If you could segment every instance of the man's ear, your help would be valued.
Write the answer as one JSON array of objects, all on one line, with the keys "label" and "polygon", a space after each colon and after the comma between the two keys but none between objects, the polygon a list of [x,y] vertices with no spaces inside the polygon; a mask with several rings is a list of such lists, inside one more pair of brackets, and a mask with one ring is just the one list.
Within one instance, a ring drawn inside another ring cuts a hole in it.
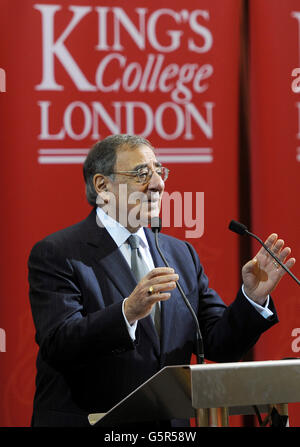
[{"label": "man's ear", "polygon": [[93,179],[94,187],[99,199],[99,204],[97,200],[98,205],[104,204],[102,203],[108,203],[109,201],[109,195],[107,185],[108,181],[107,177],[101,174],[98,173],[94,175]]},{"label": "man's ear", "polygon": [[94,175],[93,180],[94,186],[96,193],[100,194],[102,192],[107,190],[107,177],[106,177],[101,174],[98,173]]}]

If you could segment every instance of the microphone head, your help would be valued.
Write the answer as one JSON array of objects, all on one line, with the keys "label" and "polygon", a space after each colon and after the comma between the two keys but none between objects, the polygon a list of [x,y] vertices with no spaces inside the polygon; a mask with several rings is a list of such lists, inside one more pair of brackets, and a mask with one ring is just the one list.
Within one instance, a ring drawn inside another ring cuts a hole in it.
[{"label": "microphone head", "polygon": [[246,226],[232,219],[229,225],[229,229],[234,232],[238,234],[243,235],[247,233],[247,231],[248,231]]},{"label": "microphone head", "polygon": [[157,217],[152,217],[151,220],[151,230],[154,232],[160,232],[162,224],[161,223],[161,219],[158,215]]}]

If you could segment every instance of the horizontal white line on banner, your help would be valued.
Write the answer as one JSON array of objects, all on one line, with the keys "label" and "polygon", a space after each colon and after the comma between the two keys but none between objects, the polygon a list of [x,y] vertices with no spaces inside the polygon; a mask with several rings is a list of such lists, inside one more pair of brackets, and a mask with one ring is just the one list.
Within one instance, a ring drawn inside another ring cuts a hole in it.
[{"label": "horizontal white line on banner", "polygon": [[86,156],[78,156],[74,155],[66,156],[43,156],[43,155],[38,157],[38,162],[41,164],[81,164],[85,162]]},{"label": "horizontal white line on banner", "polygon": [[39,149],[38,152],[39,154],[44,155],[73,155],[71,154],[76,155],[82,154],[84,155],[88,154],[88,153],[90,149],[86,148],[73,149],[69,149],[63,148],[64,149],[56,148],[54,149]]},{"label": "horizontal white line on banner", "polygon": [[[196,162],[201,163],[210,163],[213,161],[213,157],[210,155],[165,155],[157,157],[161,162],[172,163],[192,163]],[[38,159],[39,164],[83,164],[86,158],[85,156],[68,155],[70,156],[46,156],[40,155]]]},{"label": "horizontal white line on banner", "polygon": [[161,162],[168,163],[196,163],[194,162],[203,163],[211,163],[213,160],[213,156],[209,155],[161,155],[163,156],[158,156],[158,158]]},{"label": "horizontal white line on banner", "polygon": [[[196,163],[194,162],[203,163],[210,163],[213,161],[213,157],[210,155],[165,155],[157,157],[161,162],[168,163]],[[69,155],[63,156],[54,156],[40,155],[38,159],[39,164],[81,164],[85,161],[86,157],[84,156]]]},{"label": "horizontal white line on banner", "polygon": [[[211,148],[157,148],[157,156],[160,161],[166,163],[210,163],[213,161],[212,150]],[[39,164],[83,164],[90,149],[86,148],[55,148],[53,149],[47,148],[37,150],[39,154],[38,159]]]},{"label": "horizontal white line on banner", "polygon": [[155,150],[159,153],[166,154],[172,153],[177,154],[183,154],[187,153],[196,154],[208,154],[212,153],[212,149],[210,148],[186,148],[182,147],[184,148],[158,148]]},{"label": "horizontal white line on banner", "polygon": [[[166,154],[184,155],[185,154],[208,154],[212,153],[212,148],[186,148],[158,148],[155,150],[159,153]],[[38,149],[38,153],[42,155],[72,155],[87,154],[90,149],[86,148],[74,148],[70,149],[66,148],[55,148],[53,149],[47,148],[43,149]]]}]

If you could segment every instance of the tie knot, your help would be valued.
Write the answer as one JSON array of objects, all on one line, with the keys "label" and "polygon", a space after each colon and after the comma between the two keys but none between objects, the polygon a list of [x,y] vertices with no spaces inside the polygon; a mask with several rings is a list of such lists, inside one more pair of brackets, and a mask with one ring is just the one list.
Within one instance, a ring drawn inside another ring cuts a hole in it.
[{"label": "tie knot", "polygon": [[128,242],[132,250],[133,249],[138,249],[139,247],[140,242],[139,237],[140,236],[134,235],[130,235],[128,239]]}]

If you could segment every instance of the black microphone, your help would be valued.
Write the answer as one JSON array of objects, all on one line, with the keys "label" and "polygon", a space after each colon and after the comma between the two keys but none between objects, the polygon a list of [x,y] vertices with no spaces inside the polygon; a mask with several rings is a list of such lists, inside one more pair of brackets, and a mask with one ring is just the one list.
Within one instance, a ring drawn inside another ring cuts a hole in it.
[{"label": "black microphone", "polygon": [[[199,324],[198,319],[192,307],[178,281],[176,281],[176,285],[186,305],[191,313],[196,325],[197,342],[196,345],[196,354],[197,364],[204,364],[204,351],[203,340]],[[166,267],[170,268],[168,263],[160,249],[158,241],[158,234],[161,229],[161,221],[160,217],[151,217],[151,228],[155,236],[155,241],[156,247]]]},{"label": "black microphone", "polygon": [[234,232],[241,235],[247,234],[256,239],[265,249],[275,260],[297,283],[300,286],[300,282],[292,272],[281,262],[278,258],[263,242],[259,237],[249,231],[246,226],[232,219],[229,225],[229,229]]}]

